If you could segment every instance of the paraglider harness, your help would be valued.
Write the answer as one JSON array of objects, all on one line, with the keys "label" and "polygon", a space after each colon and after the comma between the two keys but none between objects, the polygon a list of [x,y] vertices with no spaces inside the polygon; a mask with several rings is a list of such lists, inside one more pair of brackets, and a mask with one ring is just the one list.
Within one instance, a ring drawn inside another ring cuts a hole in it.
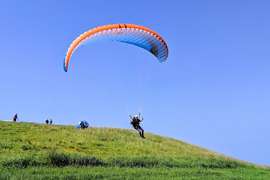
[{"label": "paraglider harness", "polygon": [[131,121],[132,122],[130,122],[134,129],[138,131],[140,136],[140,137],[145,138],[144,135],[144,131],[140,125],[140,124],[143,120],[143,117],[141,117],[140,113],[139,116],[132,116],[130,115],[129,117]]}]

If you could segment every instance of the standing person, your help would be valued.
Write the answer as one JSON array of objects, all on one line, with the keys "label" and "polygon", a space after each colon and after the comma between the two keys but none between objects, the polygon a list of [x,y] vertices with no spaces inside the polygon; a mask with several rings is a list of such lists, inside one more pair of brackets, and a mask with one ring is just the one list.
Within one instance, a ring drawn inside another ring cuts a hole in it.
[{"label": "standing person", "polygon": [[132,122],[130,122],[134,129],[138,131],[140,136],[140,137],[145,138],[144,135],[144,131],[142,127],[141,128],[140,124],[143,120],[143,117],[140,117],[140,113],[138,117],[138,115],[130,116],[129,116],[131,121]]},{"label": "standing person", "polygon": [[18,114],[16,113],[13,117],[12,121],[13,119],[13,122],[16,122],[18,119]]},{"label": "standing person", "polygon": [[45,121],[46,124],[49,124],[49,120],[47,118]]},{"label": "standing person", "polygon": [[51,118],[49,122],[50,124],[51,126],[53,122],[53,121]]}]

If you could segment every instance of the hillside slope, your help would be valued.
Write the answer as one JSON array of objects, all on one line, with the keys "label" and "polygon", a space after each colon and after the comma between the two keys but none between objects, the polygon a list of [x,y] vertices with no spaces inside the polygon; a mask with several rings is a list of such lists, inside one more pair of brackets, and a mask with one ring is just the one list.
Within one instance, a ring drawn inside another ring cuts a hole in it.
[{"label": "hillside slope", "polygon": [[177,140],[146,133],[146,139],[141,139],[136,132],[131,130],[107,128],[91,128],[83,130],[68,126],[44,125],[29,123],[16,123],[0,121],[0,179],[7,179],[11,178],[18,179],[35,179],[39,178],[44,179],[125,179],[172,179],[176,178],[183,179],[214,179],[218,178],[257,179],[270,179],[270,170],[267,168],[260,167],[229,158],[196,146],[191,145]]}]

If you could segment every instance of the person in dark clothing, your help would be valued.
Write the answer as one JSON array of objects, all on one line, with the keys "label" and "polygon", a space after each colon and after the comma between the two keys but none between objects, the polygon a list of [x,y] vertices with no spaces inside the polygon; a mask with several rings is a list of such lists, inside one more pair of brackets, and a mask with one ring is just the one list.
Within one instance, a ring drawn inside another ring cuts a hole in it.
[{"label": "person in dark clothing", "polygon": [[49,123],[51,126],[53,122],[52,119],[50,119]]},{"label": "person in dark clothing", "polygon": [[138,117],[138,115],[130,116],[129,116],[131,121],[132,122],[130,122],[134,129],[138,131],[140,136],[140,137],[145,138],[144,135],[144,131],[142,127],[141,128],[140,124],[143,120],[143,117],[140,117],[140,113]]},{"label": "person in dark clothing", "polygon": [[81,129],[85,129],[89,127],[89,123],[86,121],[81,121],[79,124]]},{"label": "person in dark clothing", "polygon": [[13,122],[15,122],[19,119],[18,118],[17,112],[13,117]]},{"label": "person in dark clothing", "polygon": [[45,121],[46,124],[49,124],[49,120],[47,118]]}]

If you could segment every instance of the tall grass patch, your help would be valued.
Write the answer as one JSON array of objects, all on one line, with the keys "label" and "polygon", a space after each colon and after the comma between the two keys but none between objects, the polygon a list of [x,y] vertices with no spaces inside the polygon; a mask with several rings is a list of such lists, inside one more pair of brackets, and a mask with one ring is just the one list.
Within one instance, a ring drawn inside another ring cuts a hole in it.
[{"label": "tall grass patch", "polygon": [[57,166],[55,167],[73,166],[100,166],[105,165],[105,163],[104,161],[93,156],[87,156],[71,155],[62,153],[54,152],[50,152],[47,159],[48,165]]}]

